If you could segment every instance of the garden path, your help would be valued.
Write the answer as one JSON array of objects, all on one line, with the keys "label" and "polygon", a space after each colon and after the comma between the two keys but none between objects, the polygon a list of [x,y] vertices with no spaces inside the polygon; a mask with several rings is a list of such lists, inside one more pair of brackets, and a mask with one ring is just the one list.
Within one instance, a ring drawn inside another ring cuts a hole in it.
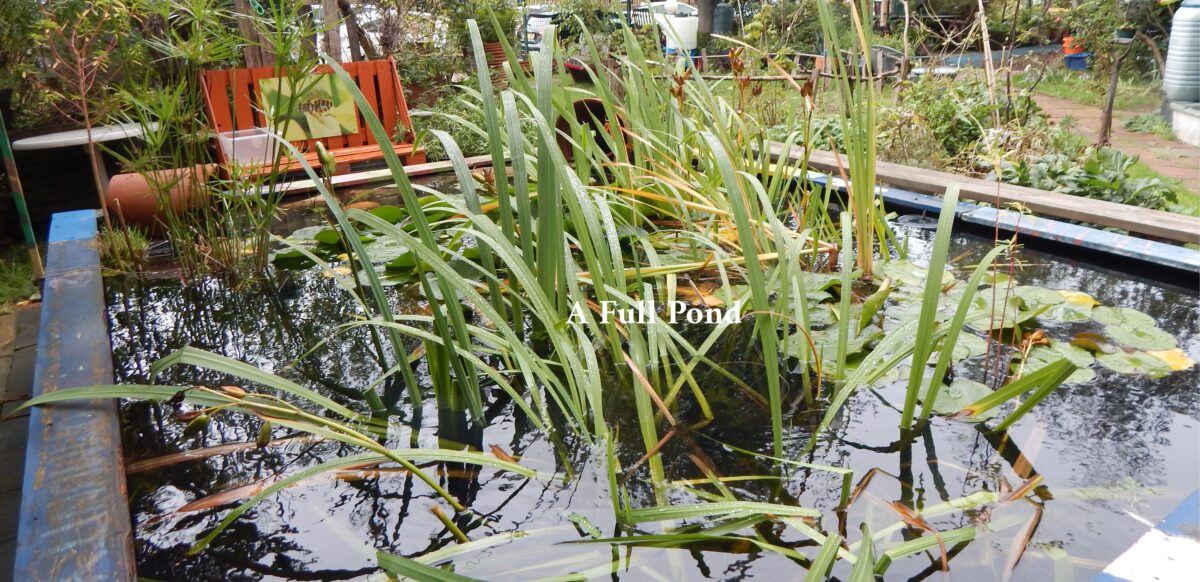
[{"label": "garden path", "polygon": [[[1114,148],[1126,154],[1138,156],[1143,163],[1162,175],[1182,181],[1187,188],[1195,192],[1200,192],[1200,148],[1154,135],[1132,132],[1121,128],[1121,122],[1137,113],[1131,112],[1115,111],[1111,141]],[[1034,96],[1040,106],[1056,123],[1069,115],[1078,122],[1074,131],[1094,143],[1098,137],[1101,125],[1102,112],[1100,108],[1040,94]]]},{"label": "garden path", "polygon": [[0,579],[9,579],[13,573],[17,539],[26,444],[30,414],[26,411],[12,418],[6,416],[22,401],[28,399],[32,389],[40,309],[40,303],[19,307],[16,312],[0,316],[0,410],[3,414],[0,418]]}]

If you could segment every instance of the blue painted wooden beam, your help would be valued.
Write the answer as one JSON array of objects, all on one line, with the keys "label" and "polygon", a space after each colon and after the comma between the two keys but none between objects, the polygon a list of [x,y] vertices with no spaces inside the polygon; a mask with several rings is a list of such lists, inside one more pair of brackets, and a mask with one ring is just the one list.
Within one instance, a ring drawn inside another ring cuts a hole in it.
[{"label": "blue painted wooden beam", "polygon": [[1129,549],[1106,567],[1103,572],[1094,578],[1092,582],[1160,582],[1196,580],[1200,571],[1200,490],[1196,490],[1171,512],[1164,520],[1144,535]]},{"label": "blue painted wooden beam", "polygon": [[[1200,252],[1186,247],[1173,245],[1056,220],[961,201],[956,208],[956,215],[965,222],[987,227],[998,226],[1001,230],[1026,236],[1073,245],[1082,248],[1194,273],[1200,273]],[[901,206],[934,214],[940,213],[942,198],[895,188],[877,187],[877,191],[887,207]],[[833,187],[844,192],[846,185],[840,178],[833,178],[820,172],[809,172],[810,182]]]},{"label": "blue painted wooden beam", "polygon": [[[77,402],[37,408],[31,410],[14,576],[15,580],[132,580],[136,574],[117,411],[113,400]],[[96,212],[88,210],[54,214],[49,239],[33,392],[35,396],[70,387],[113,383],[113,374],[96,237]]]}]

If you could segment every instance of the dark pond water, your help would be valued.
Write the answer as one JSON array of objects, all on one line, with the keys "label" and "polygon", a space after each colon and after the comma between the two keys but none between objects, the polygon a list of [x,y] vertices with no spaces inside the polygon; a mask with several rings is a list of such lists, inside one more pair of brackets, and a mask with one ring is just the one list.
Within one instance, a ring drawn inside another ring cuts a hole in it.
[{"label": "dark pond water", "polygon": [[[847,513],[837,514],[840,478],[820,470],[773,467],[721,444],[768,453],[771,439],[768,416],[717,378],[704,387],[718,418],[686,439],[674,439],[662,450],[669,479],[701,478],[688,454],[702,455],[723,475],[774,475],[776,479],[732,482],[729,486],[739,499],[798,504],[823,510],[822,530],[846,529],[854,541],[863,521],[876,531],[898,522],[889,502],[927,507],[982,491],[1004,491],[1036,473],[1045,479],[1032,501],[951,512],[929,520],[940,531],[977,523],[990,526],[972,544],[950,548],[950,574],[941,573],[934,553],[902,559],[888,570],[887,580],[1000,579],[1026,526],[1037,526],[1012,580],[1087,580],[1169,512],[1200,483],[1200,408],[1196,368],[1160,379],[1123,376],[1098,367],[1095,381],[1061,387],[1000,439],[959,421],[940,419],[905,447],[895,445],[902,385],[860,391],[811,456],[799,457],[815,417],[795,405],[786,436],[789,458],[853,469],[856,483],[873,470],[877,472]],[[271,497],[241,519],[199,556],[186,557],[188,547],[222,518],[231,505],[179,513],[181,506],[216,493],[261,482],[352,451],[344,445],[295,439],[277,447],[250,448],[129,475],[140,575],[153,579],[358,579],[373,575],[376,548],[411,556],[456,544],[429,508],[442,504],[422,482],[399,472],[351,472],[311,480]],[[589,543],[584,518],[606,536],[615,534],[603,453],[568,439],[556,443],[535,430],[498,396],[488,410],[489,424],[476,434],[448,433],[429,397],[417,438],[423,446],[474,439],[486,452],[493,444],[520,457],[524,465],[559,477],[533,480],[489,470],[444,472],[443,481],[476,512],[458,523],[472,540],[519,530],[526,536],[455,559],[456,572],[485,579],[526,580],[578,572],[599,578],[629,580],[742,579],[798,579],[802,567],[779,555],[733,544],[682,549],[621,548]],[[380,373],[363,330],[335,333],[337,325],[356,316],[353,300],[328,277],[312,272],[280,272],[262,283],[231,285],[216,280],[185,288],[171,278],[152,280],[110,279],[106,288],[118,382],[146,382],[150,362],[189,344],[242,360],[331,394],[365,388]],[[1193,359],[1200,359],[1199,302],[1188,290],[1147,282],[1028,250],[1016,277],[1021,283],[1088,292],[1103,304],[1136,308],[1152,315]],[[129,463],[200,448],[256,440],[258,420],[218,415],[205,430],[188,435],[166,406],[127,402],[123,407],[125,447]],[[620,456],[626,467],[639,458],[629,387],[613,383],[609,418],[627,417]],[[991,242],[960,234],[951,253],[960,265],[974,265]],[[758,534],[812,556],[816,546],[782,527],[760,527]],[[169,371],[161,381],[220,385],[231,379],[179,367]],[[714,352],[734,369],[745,356],[745,334],[735,334]],[[407,447],[411,432],[408,413],[392,421],[388,444]],[[628,482],[636,503],[653,503],[643,467]],[[911,252],[918,262],[927,251],[929,232],[911,229]],[[395,297],[397,311],[421,311],[415,298],[400,290]],[[281,233],[312,222],[313,216],[300,211],[280,225]],[[959,375],[978,378],[983,362],[977,358],[956,366]],[[1046,325],[1050,335],[1070,336],[1081,324]],[[887,548],[913,533],[898,530],[882,543]],[[678,414],[690,421],[700,417],[685,401]],[[668,498],[685,502],[686,494],[669,490]],[[321,338],[329,343],[304,357]]]}]

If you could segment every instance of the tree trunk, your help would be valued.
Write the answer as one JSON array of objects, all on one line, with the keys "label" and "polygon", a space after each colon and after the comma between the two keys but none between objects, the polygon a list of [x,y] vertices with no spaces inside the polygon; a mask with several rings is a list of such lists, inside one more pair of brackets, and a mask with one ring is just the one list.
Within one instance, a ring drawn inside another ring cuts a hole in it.
[{"label": "tree trunk", "polygon": [[343,62],[341,26],[342,22],[339,6],[337,0],[322,0],[321,7],[323,38],[323,50],[336,62]]},{"label": "tree trunk", "polygon": [[881,0],[880,5],[880,11],[878,23],[878,29],[884,33],[891,33],[890,16],[892,9],[892,0]]},{"label": "tree trunk", "polygon": [[256,13],[247,0],[234,0],[235,11],[238,15],[237,21],[239,32],[245,42],[243,50],[245,65],[250,68],[274,65],[274,55],[264,47],[268,46],[264,39],[260,36],[251,19]]},{"label": "tree trunk", "polygon": [[707,45],[708,38],[712,35],[714,23],[715,7],[718,0],[697,0],[696,7],[698,11],[698,19],[697,38],[699,47],[703,47]]}]

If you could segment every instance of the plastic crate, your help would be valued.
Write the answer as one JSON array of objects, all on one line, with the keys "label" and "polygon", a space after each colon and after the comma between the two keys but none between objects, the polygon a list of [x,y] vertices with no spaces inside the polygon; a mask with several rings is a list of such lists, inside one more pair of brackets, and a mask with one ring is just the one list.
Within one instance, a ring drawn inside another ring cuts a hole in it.
[{"label": "plastic crate", "polygon": [[1083,52],[1081,53],[1064,55],[1065,65],[1067,69],[1076,70],[1086,70],[1090,68],[1090,62],[1092,53],[1088,52]]}]

